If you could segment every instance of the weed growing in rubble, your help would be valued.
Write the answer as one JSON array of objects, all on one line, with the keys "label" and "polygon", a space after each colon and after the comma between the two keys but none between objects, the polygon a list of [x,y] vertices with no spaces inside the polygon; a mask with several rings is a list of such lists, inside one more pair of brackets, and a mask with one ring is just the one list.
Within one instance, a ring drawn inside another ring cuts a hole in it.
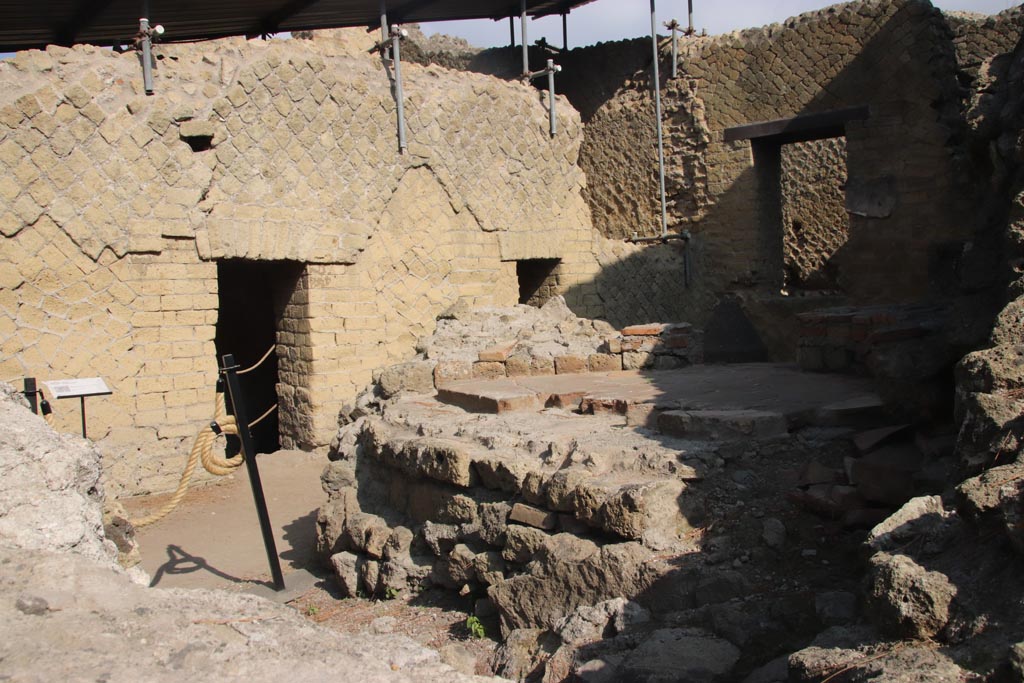
[{"label": "weed growing in rubble", "polygon": [[311,617],[315,616],[319,613],[320,609],[316,605],[310,604],[305,609],[306,616]]},{"label": "weed growing in rubble", "polygon": [[393,587],[388,587],[385,592],[385,600],[394,600],[398,598],[401,589]]},{"label": "weed growing in rubble", "polygon": [[477,639],[484,639],[486,636],[486,631],[482,622],[475,616],[469,616],[466,620],[465,624],[471,636]]}]

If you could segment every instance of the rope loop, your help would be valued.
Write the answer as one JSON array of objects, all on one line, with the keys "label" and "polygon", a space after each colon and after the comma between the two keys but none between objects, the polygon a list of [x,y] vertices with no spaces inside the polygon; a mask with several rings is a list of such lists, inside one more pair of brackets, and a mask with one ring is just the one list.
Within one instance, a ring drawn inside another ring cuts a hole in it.
[{"label": "rope loop", "polygon": [[262,357],[253,365],[248,368],[236,371],[238,375],[243,375],[251,372],[259,368],[270,356],[276,350],[276,344],[272,344]]},{"label": "rope loop", "polygon": [[[234,473],[244,462],[244,455],[240,453],[230,458],[226,458],[215,453],[213,446],[219,436],[224,435],[238,436],[238,427],[234,416],[227,415],[224,394],[217,392],[215,400],[214,420],[200,430],[197,434],[175,493],[165,505],[150,515],[129,521],[134,527],[139,528],[151,525],[164,518],[178,506],[186,493],[196,467],[201,463],[206,471],[216,476],[224,476]],[[277,409],[277,404],[274,405],[248,426],[253,427]]]}]

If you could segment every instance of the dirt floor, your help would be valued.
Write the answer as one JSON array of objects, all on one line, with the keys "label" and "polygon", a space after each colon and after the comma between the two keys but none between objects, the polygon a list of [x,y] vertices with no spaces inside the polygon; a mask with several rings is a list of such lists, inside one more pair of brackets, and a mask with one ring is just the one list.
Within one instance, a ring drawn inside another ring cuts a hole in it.
[{"label": "dirt floor", "polygon": [[[164,587],[242,589],[248,584],[270,583],[270,572],[246,471],[242,469],[211,484],[191,489],[177,509],[161,521],[138,531],[137,538],[142,556],[142,567],[153,577],[152,585]],[[319,478],[327,462],[325,456],[297,451],[280,451],[257,457],[277,548],[286,582],[290,574],[309,567],[315,542],[315,518],[324,497]],[[130,515],[139,516],[159,508],[169,498],[168,494],[122,500]]]},{"label": "dirt floor", "polygon": [[[316,511],[325,498],[318,479],[327,462],[325,456],[295,451],[281,451],[259,456],[258,460],[287,590],[281,595],[270,590],[271,577],[245,470],[189,491],[180,507],[163,520],[138,532],[143,568],[151,575],[153,587],[210,588],[257,593],[287,603],[312,621],[343,633],[397,633],[441,652],[446,661],[464,672],[488,673],[487,662],[497,645],[498,623],[483,622],[484,638],[474,637],[465,623],[471,612],[472,600],[444,590],[431,590],[415,596],[394,594],[389,600],[339,599],[333,575],[313,563]],[[121,501],[132,516],[140,516],[160,507],[170,496],[166,494]]]},{"label": "dirt floor", "polygon": [[425,646],[439,651],[446,662],[464,673],[491,674],[488,662],[498,644],[499,628],[496,620],[481,620],[482,633],[473,634],[467,624],[472,604],[471,598],[463,598],[451,591],[438,588],[428,590],[418,595],[397,595],[390,599],[372,600],[356,598],[338,599],[333,578],[329,578],[288,603],[311,620],[333,630],[343,633],[390,633],[403,635]]}]

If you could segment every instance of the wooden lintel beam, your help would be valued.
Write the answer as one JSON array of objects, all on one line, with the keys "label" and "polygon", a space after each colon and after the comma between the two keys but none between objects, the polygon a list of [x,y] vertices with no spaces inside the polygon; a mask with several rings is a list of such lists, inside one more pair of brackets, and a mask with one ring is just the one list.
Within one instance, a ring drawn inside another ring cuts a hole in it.
[{"label": "wooden lintel beam", "polygon": [[726,129],[724,133],[725,142],[745,140],[754,140],[770,138],[781,143],[796,142],[842,136],[847,122],[866,120],[870,114],[870,108],[866,105],[819,113],[800,115],[796,117],[749,124]]}]

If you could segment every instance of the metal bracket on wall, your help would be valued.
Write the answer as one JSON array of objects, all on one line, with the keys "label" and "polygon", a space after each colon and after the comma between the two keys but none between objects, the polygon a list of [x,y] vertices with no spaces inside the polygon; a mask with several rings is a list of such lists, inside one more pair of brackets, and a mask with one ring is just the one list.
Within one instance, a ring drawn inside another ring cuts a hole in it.
[{"label": "metal bracket on wall", "polygon": [[692,281],[692,268],[691,245],[692,235],[689,230],[685,230],[680,233],[668,233],[660,236],[646,237],[639,237],[638,233],[634,232],[631,238],[626,239],[625,242],[636,244],[668,244],[670,241],[679,240],[683,241],[684,257],[683,267],[684,275],[684,283],[685,287],[689,288]]},{"label": "metal bracket on wall", "polygon": [[405,126],[404,99],[404,93],[401,66],[401,41],[409,36],[408,31],[397,24],[388,26],[385,1],[380,2],[381,22],[381,41],[369,51],[380,51],[392,88],[392,93],[396,101],[399,148],[399,154],[405,154],[408,148]]},{"label": "metal bracket on wall", "polygon": [[561,66],[554,64],[553,60],[549,59],[545,69],[535,72],[527,74],[529,81],[546,75],[548,78],[548,95],[550,134],[553,138],[557,133],[556,102],[555,83],[555,74],[562,70]]},{"label": "metal bracket on wall", "polygon": [[164,27],[158,24],[151,27],[148,18],[139,19],[140,24],[139,31],[134,40],[135,49],[140,52],[143,71],[144,87],[145,94],[150,96],[154,94],[152,45],[154,40],[163,35]]}]

